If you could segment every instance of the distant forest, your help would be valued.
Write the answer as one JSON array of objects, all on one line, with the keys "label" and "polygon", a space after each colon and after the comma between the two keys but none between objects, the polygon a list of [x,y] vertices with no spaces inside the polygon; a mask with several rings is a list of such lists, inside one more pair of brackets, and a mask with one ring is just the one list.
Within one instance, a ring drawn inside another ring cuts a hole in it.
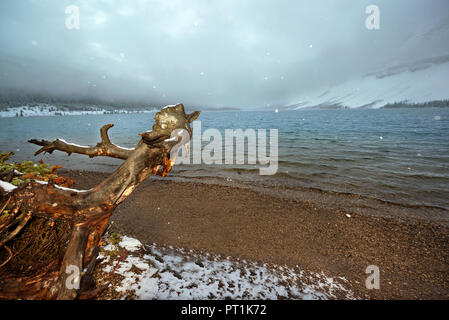
[{"label": "distant forest", "polygon": [[104,101],[91,97],[70,98],[66,97],[54,97],[49,95],[28,93],[18,93],[14,91],[0,90],[0,110],[5,109],[8,107],[18,107],[26,105],[35,106],[42,105],[40,104],[54,105],[73,110],[90,110],[93,108],[102,108],[108,110],[121,109],[144,110],[149,109],[149,103],[144,101],[140,102],[114,101]]},{"label": "distant forest", "polygon": [[[69,111],[67,110],[87,111],[95,109],[102,109],[110,111],[119,110],[139,111],[156,109],[162,106],[179,102],[177,101],[170,103],[155,101],[105,101],[92,97],[75,97],[71,98],[67,97],[55,97],[48,95],[27,93],[29,94],[19,93],[15,92],[17,91],[0,89],[0,111],[9,108],[19,107],[23,106],[38,107],[42,105],[50,105],[55,107],[59,110]],[[195,105],[194,110],[223,111],[233,111],[240,110],[240,108],[234,107],[216,107],[200,106]],[[184,104],[187,110],[191,110],[192,106]]]},{"label": "distant forest", "polygon": [[445,100],[438,100],[421,103],[411,103],[406,101],[387,104],[381,108],[391,109],[398,108],[435,108],[433,107],[442,108],[449,107],[449,100],[447,99]]}]

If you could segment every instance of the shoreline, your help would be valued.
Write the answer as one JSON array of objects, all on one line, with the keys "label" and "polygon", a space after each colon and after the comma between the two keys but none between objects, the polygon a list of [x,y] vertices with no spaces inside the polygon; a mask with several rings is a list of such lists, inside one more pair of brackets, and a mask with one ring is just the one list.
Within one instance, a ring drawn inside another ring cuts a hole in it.
[{"label": "shoreline", "polygon": [[[347,278],[356,296],[369,299],[449,299],[449,226],[445,223],[437,223],[424,218],[427,210],[420,208],[401,208],[387,203],[379,204],[355,197],[338,194],[324,195],[315,191],[304,192],[272,189],[262,190],[226,185],[149,178],[141,184],[129,198],[117,208],[112,217],[112,230],[134,237],[146,244],[156,244],[196,250],[253,261],[290,266],[317,273],[323,272],[326,276]],[[105,173],[61,170],[61,174],[77,180],[75,188],[85,189],[93,187],[110,174]],[[380,268],[380,290],[366,290],[365,281],[368,276],[365,271],[370,264]],[[422,217],[406,215],[408,210],[422,211]],[[390,211],[384,216],[380,213],[384,210]]]},{"label": "shoreline", "polygon": [[334,210],[338,210],[340,206],[345,206],[345,210],[361,214],[362,209],[364,214],[382,217],[403,219],[408,220],[413,219],[430,223],[442,224],[449,227],[449,209],[434,205],[402,203],[375,197],[369,197],[362,194],[347,192],[322,189],[318,187],[304,186],[275,185],[263,184],[259,182],[250,182],[236,179],[229,182],[226,178],[206,176],[198,177],[176,176],[166,176],[164,180],[176,183],[198,183],[208,185],[218,185],[242,189],[248,189],[260,193],[266,194],[274,198],[295,200],[299,201],[312,202],[319,207]]}]

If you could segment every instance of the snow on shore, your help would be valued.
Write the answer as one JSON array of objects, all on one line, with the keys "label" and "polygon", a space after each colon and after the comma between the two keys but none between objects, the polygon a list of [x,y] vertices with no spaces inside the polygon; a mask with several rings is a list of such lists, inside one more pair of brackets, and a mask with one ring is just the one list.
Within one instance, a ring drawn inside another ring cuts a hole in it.
[{"label": "snow on shore", "polygon": [[55,106],[49,105],[42,105],[30,106],[24,105],[26,106],[14,107],[9,107],[4,110],[0,110],[0,117],[22,117],[45,116],[70,115],[89,115],[108,114],[113,113],[117,114],[134,113],[153,113],[157,111],[155,109],[149,110],[141,110],[137,111],[127,110],[116,110],[112,111],[99,108],[91,108],[84,110],[79,110],[71,109],[64,107]]},{"label": "snow on shore", "polygon": [[0,188],[1,188],[7,193],[11,192],[12,191],[17,188],[17,187],[7,182],[0,180]]},{"label": "snow on shore", "polygon": [[121,281],[116,284],[112,290],[119,294],[121,299],[206,299],[333,299],[337,298],[354,299],[353,293],[347,289],[347,281],[343,277],[331,278],[324,275],[302,271],[298,268],[292,268],[285,266],[263,264],[242,260],[237,260],[216,255],[170,247],[162,247],[155,244],[143,246],[138,240],[124,236],[119,243],[114,244],[110,243],[103,247],[99,258],[104,259],[99,266],[106,282],[112,277],[119,275]]}]

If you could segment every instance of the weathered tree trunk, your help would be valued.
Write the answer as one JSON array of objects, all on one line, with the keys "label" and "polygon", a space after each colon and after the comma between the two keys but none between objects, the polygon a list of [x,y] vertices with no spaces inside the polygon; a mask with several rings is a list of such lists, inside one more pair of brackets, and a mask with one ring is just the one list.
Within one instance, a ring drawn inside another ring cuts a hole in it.
[{"label": "weathered tree trunk", "polygon": [[[62,261],[55,260],[48,264],[46,268],[34,274],[25,276],[12,274],[4,275],[0,280],[0,298],[13,299],[73,299],[80,295],[88,297],[95,293],[95,288],[87,293],[82,282],[90,277],[97,257],[99,243],[107,228],[111,214],[118,205],[125,200],[142,181],[152,174],[166,175],[174,163],[174,159],[170,159],[170,153],[181,139],[169,139],[174,134],[178,135],[180,130],[186,130],[191,137],[192,133],[190,123],[199,116],[199,112],[186,115],[182,104],[166,107],[156,114],[152,131],[141,134],[142,139],[134,150],[119,147],[111,143],[107,133],[113,124],[105,125],[101,130],[101,142],[93,147],[85,147],[71,144],[59,139],[52,142],[41,140],[28,141],[43,147],[35,153],[47,152],[51,153],[55,150],[92,156],[106,156],[126,160],[109,178],[87,192],[57,187],[53,183],[43,184],[34,181],[23,185],[4,196],[9,203],[13,203],[16,209],[6,223],[0,226],[0,249],[4,248],[13,255],[7,244],[19,234],[32,217],[68,222],[71,234]],[[74,281],[81,284],[81,290],[75,285],[68,285],[73,279],[73,270],[79,270],[79,281]]]}]

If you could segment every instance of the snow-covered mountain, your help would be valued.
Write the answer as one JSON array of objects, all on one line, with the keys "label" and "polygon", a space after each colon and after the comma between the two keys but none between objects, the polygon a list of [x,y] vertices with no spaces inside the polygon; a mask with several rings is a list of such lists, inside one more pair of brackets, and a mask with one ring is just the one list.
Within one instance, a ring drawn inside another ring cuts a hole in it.
[{"label": "snow-covered mountain", "polygon": [[295,109],[307,107],[328,108],[346,107],[353,108],[361,107],[368,108],[378,108],[388,104],[397,102],[420,103],[438,100],[449,100],[449,53],[446,45],[449,41],[449,16],[446,12],[440,19],[419,22],[415,25],[410,27],[410,37],[404,42],[398,42],[383,67],[347,80],[337,85],[330,87],[308,92],[292,101],[287,109]]},{"label": "snow-covered mountain", "polygon": [[309,108],[322,108],[343,107],[358,108],[356,107],[373,108],[378,108],[390,103],[406,101],[412,103],[418,103],[436,100],[443,100],[449,98],[449,55],[419,60],[412,63],[406,63],[393,66],[374,72],[362,76],[333,87],[315,91],[299,98],[297,103],[292,104],[288,107],[292,109]]}]

